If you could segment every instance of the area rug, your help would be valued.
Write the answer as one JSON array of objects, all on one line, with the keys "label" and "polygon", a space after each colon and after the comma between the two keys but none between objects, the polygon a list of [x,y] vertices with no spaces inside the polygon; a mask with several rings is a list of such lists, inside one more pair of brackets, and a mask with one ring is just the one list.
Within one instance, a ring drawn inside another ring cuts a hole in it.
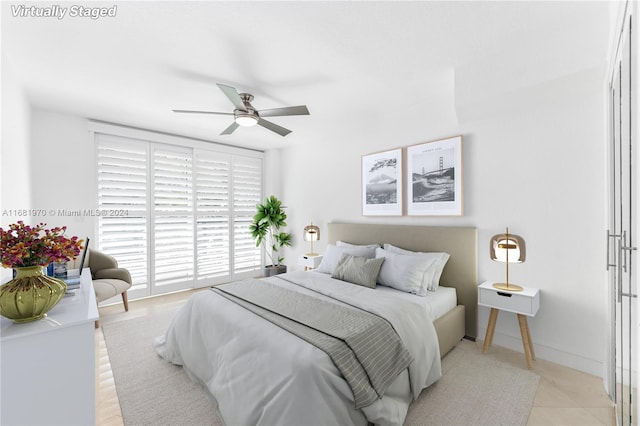
[{"label": "area rug", "polygon": [[464,340],[443,358],[442,363],[443,374],[440,380],[422,392],[419,398],[411,404],[404,425],[489,425],[493,426],[504,425],[526,425],[540,380],[540,376],[524,368],[515,367],[495,359],[488,355],[482,355],[481,351],[474,343]]},{"label": "area rug", "polygon": [[[164,332],[170,323],[174,312],[166,312],[146,317],[130,319],[102,326],[125,425],[221,425],[215,405],[201,386],[191,381],[181,367],[172,365],[159,357],[152,346],[153,339]],[[405,425],[525,425],[531,410],[540,378],[537,374],[523,368],[518,368],[494,359],[489,355],[482,355],[476,344],[462,340],[443,360],[443,376],[438,382],[422,392],[419,398],[411,405]]]}]

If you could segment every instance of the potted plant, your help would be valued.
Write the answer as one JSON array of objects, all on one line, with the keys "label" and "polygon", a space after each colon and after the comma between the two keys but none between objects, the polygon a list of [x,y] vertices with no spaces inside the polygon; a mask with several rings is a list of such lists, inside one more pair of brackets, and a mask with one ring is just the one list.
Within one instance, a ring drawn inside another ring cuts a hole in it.
[{"label": "potted plant", "polygon": [[282,265],[283,257],[278,256],[278,250],[283,247],[291,245],[291,233],[281,232],[281,228],[287,226],[286,222],[287,216],[283,209],[281,202],[273,195],[266,198],[264,204],[256,204],[256,213],[253,218],[253,221],[249,228],[252,236],[256,241],[256,247],[264,243],[267,255],[269,259],[270,263],[264,267],[264,276],[270,276],[286,272],[286,265]]}]

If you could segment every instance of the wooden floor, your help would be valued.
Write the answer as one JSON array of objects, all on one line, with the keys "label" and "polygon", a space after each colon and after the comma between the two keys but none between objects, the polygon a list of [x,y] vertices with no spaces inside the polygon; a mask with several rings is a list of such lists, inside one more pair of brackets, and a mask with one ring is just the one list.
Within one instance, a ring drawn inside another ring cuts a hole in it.
[{"label": "wooden floor", "polygon": [[[541,379],[527,425],[616,425],[613,406],[605,392],[600,378],[549,362],[539,359],[533,362],[533,371],[540,375]],[[114,426],[123,424],[120,408],[104,339],[101,329],[97,329],[95,342],[96,346],[96,424]],[[130,311],[125,313],[121,304],[99,308],[101,324],[105,324],[151,314],[158,311],[164,311],[183,303],[194,291],[189,291],[130,302]],[[523,354],[493,345],[484,356],[490,356],[518,367],[527,368]],[[475,342],[481,351],[482,341]]]}]

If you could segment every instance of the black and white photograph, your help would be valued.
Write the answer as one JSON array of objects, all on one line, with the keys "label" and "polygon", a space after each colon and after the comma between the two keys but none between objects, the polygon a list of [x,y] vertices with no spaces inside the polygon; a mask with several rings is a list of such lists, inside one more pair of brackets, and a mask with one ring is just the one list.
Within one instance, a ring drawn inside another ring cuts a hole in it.
[{"label": "black and white photograph", "polygon": [[402,149],[396,149],[362,156],[362,215],[402,215]]},{"label": "black and white photograph", "polygon": [[408,215],[462,215],[462,173],[461,136],[429,142],[407,147],[408,174],[407,182],[408,186]]}]

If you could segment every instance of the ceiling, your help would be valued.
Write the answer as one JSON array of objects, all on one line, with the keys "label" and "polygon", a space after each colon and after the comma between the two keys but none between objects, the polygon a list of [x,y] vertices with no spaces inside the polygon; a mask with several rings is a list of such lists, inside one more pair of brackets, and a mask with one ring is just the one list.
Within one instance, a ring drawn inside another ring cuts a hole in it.
[{"label": "ceiling", "polygon": [[[10,6],[24,3],[2,2],[2,54],[20,80],[33,106],[105,121],[259,149],[280,148],[378,126],[401,128],[464,98],[471,101],[501,87],[518,88],[561,77],[606,63],[609,7],[607,2],[458,2],[369,2],[361,1],[339,2],[215,2],[114,2],[85,2],[90,7],[117,5],[116,16],[96,19],[66,16],[62,19],[14,17]],[[259,110],[306,103],[312,115],[269,119],[293,131],[285,139],[261,127],[241,128],[228,137],[219,135],[230,123],[231,117],[175,114],[171,109],[188,109],[232,112],[232,105],[215,84],[224,83],[255,96],[253,104]],[[36,2],[32,5],[68,7],[78,3]]]}]

